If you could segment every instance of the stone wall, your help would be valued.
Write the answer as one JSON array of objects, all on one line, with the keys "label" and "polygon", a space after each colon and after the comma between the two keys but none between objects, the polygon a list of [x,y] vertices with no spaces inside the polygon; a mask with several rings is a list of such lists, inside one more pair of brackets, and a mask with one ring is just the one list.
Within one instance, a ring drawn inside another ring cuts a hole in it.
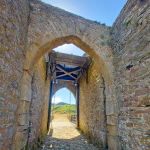
[{"label": "stone wall", "polygon": [[85,78],[83,77],[80,82],[79,86],[79,126],[82,131],[93,141],[93,143],[97,144],[100,148],[103,147],[104,149],[107,148],[107,138],[108,128],[106,122],[106,104],[105,89],[104,80],[101,74],[101,72],[99,68],[95,62],[88,71],[88,83],[87,83]]},{"label": "stone wall", "polygon": [[8,149],[12,149],[13,141],[14,134],[17,127],[16,118],[16,112],[18,108],[20,97],[20,92],[21,80],[23,72],[23,67],[25,51],[26,51],[27,39],[28,24],[29,10],[29,5],[28,0],[0,0],[0,149],[3,150]]},{"label": "stone wall", "polygon": [[48,115],[49,97],[50,85],[50,81],[49,77],[46,82],[45,80],[46,76],[46,63],[43,59],[43,56],[38,63],[35,69],[32,79],[31,85],[32,93],[30,106],[29,113],[30,116],[29,121],[29,135],[28,139],[29,147],[33,147],[33,144],[35,149],[37,145],[34,144],[39,144],[40,141],[43,135],[44,136],[47,132],[47,123]]},{"label": "stone wall", "polygon": [[[150,126],[150,85],[149,87],[150,81],[150,77],[149,79],[150,73],[150,5],[148,0],[144,0],[141,4],[140,0],[128,0],[112,27],[113,49],[114,56],[115,76],[115,88],[117,101],[119,102],[119,117],[118,122],[119,120],[118,132],[120,137],[120,144],[122,149],[127,150],[125,149],[134,150],[146,150],[150,149],[150,134],[149,130]],[[130,19],[130,23],[126,24],[127,19]],[[132,67],[128,70],[127,67]]]},{"label": "stone wall", "polygon": [[[47,89],[44,94],[43,88],[49,87],[49,85],[44,83],[44,73],[40,71],[45,69],[42,63],[37,65],[40,67],[36,69],[33,75],[35,67],[44,54],[48,52],[52,49],[63,44],[69,43],[73,43],[94,58],[95,62],[89,71],[89,81],[88,85],[83,77],[80,83],[80,128],[95,142],[100,146],[106,147],[107,143],[106,135],[108,131],[108,141],[109,149],[150,150],[150,134],[149,130],[150,126],[150,101],[149,103],[150,88],[149,84],[150,66],[149,54],[150,46],[150,11],[149,0],[128,0],[112,27],[112,32],[110,32],[108,27],[103,26],[55,7],[48,5],[36,0],[30,0],[31,8],[27,0],[1,0],[0,3],[0,149],[4,150],[9,149],[22,149],[29,140],[32,146],[41,132],[43,136],[46,131],[47,109],[47,103],[41,103],[46,102],[49,92]],[[111,38],[109,34],[112,34],[112,50],[110,46]],[[114,146],[119,143],[121,148]],[[38,111],[38,107],[45,108]],[[43,113],[42,120],[39,118]],[[29,122],[31,129],[29,133]],[[29,121],[29,111],[31,116]],[[102,39],[100,35],[105,36]]]},{"label": "stone wall", "polygon": [[[104,26],[70,13],[63,10],[41,2],[34,0],[30,0],[31,9],[30,18],[30,23],[28,33],[29,31],[28,37],[29,41],[28,46],[28,50],[26,54],[26,58],[24,64],[24,69],[26,73],[23,78],[25,80],[31,81],[31,78],[28,78],[28,74],[33,75],[33,69],[39,60],[43,55],[47,53],[51,50],[57,47],[67,43],[67,44],[72,43],[80,48],[93,58],[98,66],[99,71],[100,72],[96,74],[101,74],[103,75],[106,87],[106,91],[107,95],[106,94],[107,103],[106,101],[107,113],[107,117],[109,117],[109,124],[113,124],[112,128],[116,129],[117,125],[117,102],[115,99],[114,89],[113,68],[113,58],[111,46],[106,42],[110,41],[109,27]],[[111,132],[109,137],[111,141],[110,145],[112,145],[111,143],[115,143],[112,149],[117,149],[117,142],[116,138],[117,134],[116,132]],[[23,87],[26,89],[21,92],[26,100],[30,102],[30,98],[24,91],[30,91],[30,89],[25,81]],[[21,118],[22,122],[27,118],[26,114]],[[28,122],[24,122],[24,126],[26,127],[28,126]],[[25,133],[23,137],[25,137],[23,141],[25,141],[26,137]],[[115,119],[115,122],[112,121]],[[25,111],[24,109],[21,111]],[[96,87],[91,87],[94,88]]]}]

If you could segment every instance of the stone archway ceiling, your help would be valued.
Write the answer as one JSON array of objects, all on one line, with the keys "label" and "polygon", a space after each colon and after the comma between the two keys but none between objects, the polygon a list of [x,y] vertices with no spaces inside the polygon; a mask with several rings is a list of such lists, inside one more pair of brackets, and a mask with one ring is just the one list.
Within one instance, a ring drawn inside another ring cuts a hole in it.
[{"label": "stone archway ceiling", "polygon": [[92,63],[92,57],[77,56],[70,54],[66,54],[53,51],[52,50],[49,54],[50,61],[50,65],[49,70],[50,68],[50,74],[55,83],[56,83],[56,80],[71,81],[72,81],[76,84],[79,83],[80,79],[86,74],[89,68],[91,63]]}]

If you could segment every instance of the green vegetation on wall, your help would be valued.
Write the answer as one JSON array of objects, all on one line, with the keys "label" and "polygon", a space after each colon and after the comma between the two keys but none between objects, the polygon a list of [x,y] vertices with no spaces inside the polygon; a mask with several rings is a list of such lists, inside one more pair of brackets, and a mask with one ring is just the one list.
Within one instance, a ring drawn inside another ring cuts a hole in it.
[{"label": "green vegetation on wall", "polygon": [[100,35],[101,39],[104,39],[104,35]]},{"label": "green vegetation on wall", "polygon": [[139,22],[136,22],[136,26],[139,26]]},{"label": "green vegetation on wall", "polygon": [[126,24],[127,25],[130,23],[131,19],[127,19]]}]

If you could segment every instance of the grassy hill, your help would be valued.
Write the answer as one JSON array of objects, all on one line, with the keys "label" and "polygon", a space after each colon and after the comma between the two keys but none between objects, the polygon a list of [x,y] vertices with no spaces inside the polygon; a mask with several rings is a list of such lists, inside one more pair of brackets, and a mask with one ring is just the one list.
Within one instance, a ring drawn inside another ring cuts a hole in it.
[{"label": "grassy hill", "polygon": [[[76,113],[76,105],[58,105],[52,105],[51,111],[52,110],[54,114],[56,113],[65,114],[69,114],[69,112],[72,114]],[[53,106],[54,106],[54,110],[53,107]]]},{"label": "grassy hill", "polygon": [[60,102],[55,105],[69,105],[69,104],[62,102]]}]

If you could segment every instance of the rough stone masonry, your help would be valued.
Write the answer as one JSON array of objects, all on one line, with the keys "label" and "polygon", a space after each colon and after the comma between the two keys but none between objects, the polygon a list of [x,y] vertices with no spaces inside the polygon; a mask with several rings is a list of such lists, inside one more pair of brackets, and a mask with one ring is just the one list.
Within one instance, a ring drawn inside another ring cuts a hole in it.
[{"label": "rough stone masonry", "polygon": [[150,63],[150,0],[128,0],[111,28],[96,23],[47,4],[43,3],[39,0],[1,0],[0,3],[0,149],[5,150],[15,150],[36,148],[47,131],[48,106],[50,86],[50,78],[45,82],[46,72],[46,63],[43,56],[54,48],[67,43],[72,43],[93,57],[94,61],[88,72],[89,83],[84,77],[80,82],[79,97],[79,127],[92,142],[96,144],[102,149],[108,148],[110,150],[149,150],[150,148]]}]

